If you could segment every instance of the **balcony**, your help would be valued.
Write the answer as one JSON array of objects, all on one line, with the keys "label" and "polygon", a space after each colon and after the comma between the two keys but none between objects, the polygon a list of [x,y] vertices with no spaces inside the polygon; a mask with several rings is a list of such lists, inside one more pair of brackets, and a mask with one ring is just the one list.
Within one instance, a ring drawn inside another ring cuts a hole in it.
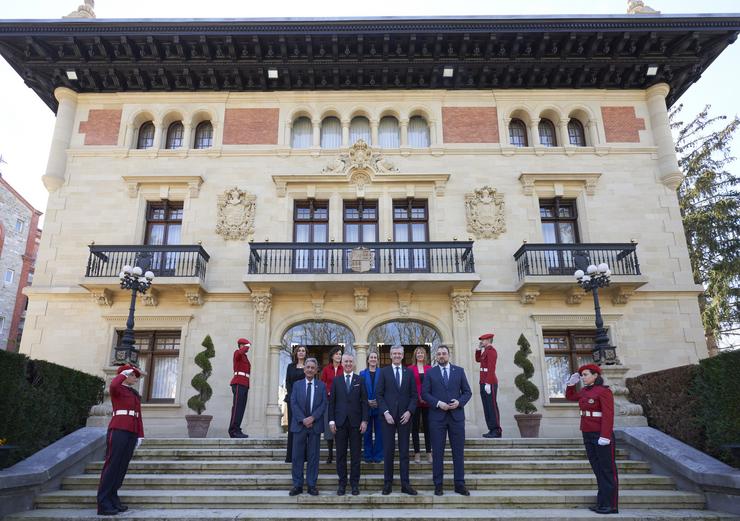
[{"label": "balcony", "polygon": [[594,264],[607,263],[612,271],[611,283],[612,303],[617,304],[625,304],[636,289],[647,283],[647,278],[641,274],[635,243],[569,244],[534,244],[524,243],[514,255],[517,266],[518,281],[517,290],[520,294],[522,302],[526,304],[534,303],[538,295],[544,291],[555,292],[563,292],[569,304],[579,304],[585,292],[576,285],[573,273],[582,266],[577,264],[578,257],[582,257],[586,264]]},{"label": "balcony", "polygon": [[466,241],[447,242],[385,242],[363,243],[334,242],[330,243],[251,243],[247,275],[243,281],[250,287],[259,284],[267,284],[272,287],[289,286],[294,289],[316,289],[317,285],[330,284],[335,289],[337,284],[349,286],[381,284],[384,289],[430,289],[473,288],[481,279],[475,272],[472,242]]}]

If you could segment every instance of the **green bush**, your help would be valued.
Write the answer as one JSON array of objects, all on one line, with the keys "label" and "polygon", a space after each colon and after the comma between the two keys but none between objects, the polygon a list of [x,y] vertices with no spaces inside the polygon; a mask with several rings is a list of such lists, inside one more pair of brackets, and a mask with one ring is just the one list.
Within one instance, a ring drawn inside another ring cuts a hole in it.
[{"label": "green bush", "polygon": [[534,367],[528,357],[531,352],[530,345],[522,333],[517,342],[519,348],[514,357],[514,363],[523,370],[521,373],[515,377],[515,385],[522,394],[515,400],[515,407],[518,412],[524,414],[536,413],[537,409],[533,402],[539,398],[539,391],[535,384],[530,381],[534,373]]},{"label": "green bush", "polygon": [[201,344],[205,349],[195,356],[195,363],[201,368],[201,372],[197,373],[191,380],[191,384],[198,393],[190,398],[187,403],[189,408],[199,415],[205,411],[207,401],[212,397],[212,389],[207,382],[212,373],[212,366],[209,359],[215,357],[215,350],[210,335],[207,335]]},{"label": "green bush", "polygon": [[0,462],[0,469],[9,466],[27,457],[73,431],[85,426],[90,408],[103,400],[104,379],[42,360],[31,360],[26,355],[0,350],[0,419],[0,439],[4,439],[6,444],[16,448]]}]

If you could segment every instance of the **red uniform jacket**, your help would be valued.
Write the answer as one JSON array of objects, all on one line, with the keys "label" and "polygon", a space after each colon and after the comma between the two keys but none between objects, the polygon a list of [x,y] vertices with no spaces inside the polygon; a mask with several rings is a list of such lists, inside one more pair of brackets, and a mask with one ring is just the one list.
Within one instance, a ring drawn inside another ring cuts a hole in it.
[{"label": "red uniform jacket", "polygon": [[234,374],[230,382],[230,385],[236,384],[244,386],[248,388],[250,387],[250,377],[235,373],[243,373],[250,376],[251,364],[248,358],[247,353],[249,346],[245,346],[234,351],[233,360],[233,368]]},{"label": "red uniform jacket", "polygon": [[[612,392],[607,386],[599,385],[595,385],[583,388],[578,392],[575,385],[567,386],[565,395],[568,400],[573,401],[578,401],[581,414],[580,430],[584,432],[599,432],[601,437],[607,438],[611,439],[613,433],[614,415],[614,401]],[[593,413],[602,413],[594,417]]]},{"label": "red uniform jacket", "polygon": [[[414,374],[418,396],[417,407],[428,408],[429,404],[421,399],[421,390],[422,384],[420,375],[417,364],[412,364],[407,367],[412,370]],[[429,370],[431,370],[431,365],[424,365],[424,372],[425,376],[427,375]]]},{"label": "red uniform jacket", "polygon": [[135,433],[139,437],[144,437],[143,422],[141,414],[141,399],[139,393],[134,389],[123,384],[127,377],[123,374],[118,374],[112,381],[110,385],[110,395],[114,414],[107,428],[127,431]]},{"label": "red uniform jacket", "polygon": [[335,377],[339,374],[344,372],[341,363],[335,370],[332,363],[331,363],[323,368],[320,379],[325,385],[327,394],[328,397],[330,395],[332,384]]},{"label": "red uniform jacket", "polygon": [[480,349],[475,351],[475,360],[480,363],[480,384],[497,384],[498,380],[496,374],[497,352],[493,346],[489,346],[481,353]]}]

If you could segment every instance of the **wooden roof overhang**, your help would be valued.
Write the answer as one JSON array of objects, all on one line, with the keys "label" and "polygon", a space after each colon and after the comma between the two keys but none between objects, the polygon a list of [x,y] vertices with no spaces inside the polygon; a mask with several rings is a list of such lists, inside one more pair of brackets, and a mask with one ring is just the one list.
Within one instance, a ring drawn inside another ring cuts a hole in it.
[{"label": "wooden roof overhang", "polygon": [[[616,16],[479,17],[344,19],[219,19],[108,20],[102,19],[26,20],[0,21],[0,53],[52,110],[56,110],[55,87],[64,86],[81,93],[142,92],[327,90],[567,88],[642,89],[663,81],[672,86],[667,102],[673,104],[740,32],[740,15],[622,15]],[[649,66],[658,66],[656,75],[647,75]],[[444,68],[453,68],[453,77],[444,77]],[[277,70],[277,79],[268,78],[268,69]],[[69,79],[66,71],[75,71],[78,80]]]}]

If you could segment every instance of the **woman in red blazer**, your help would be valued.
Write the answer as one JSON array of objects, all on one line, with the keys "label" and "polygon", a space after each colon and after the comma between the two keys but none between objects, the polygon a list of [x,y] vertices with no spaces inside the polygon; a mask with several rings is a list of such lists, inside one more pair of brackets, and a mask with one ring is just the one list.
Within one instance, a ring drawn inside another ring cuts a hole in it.
[{"label": "woman in red blazer", "polygon": [[414,374],[418,396],[417,407],[412,417],[412,438],[415,457],[414,461],[421,464],[420,449],[420,424],[423,426],[425,449],[428,461],[432,463],[431,444],[431,440],[429,432],[429,423],[428,418],[429,406],[421,397],[422,382],[427,371],[431,369],[431,365],[428,364],[427,353],[425,347],[417,347],[414,352],[414,357],[415,363],[409,366]]},{"label": "woman in red blazer", "polygon": [[[325,385],[328,399],[331,392],[332,382],[337,375],[344,372],[341,365],[341,359],[343,354],[343,350],[341,346],[334,346],[329,353],[330,363],[323,368],[320,379]],[[325,425],[324,434],[324,438],[327,442],[328,450],[328,456],[326,461],[329,465],[333,460],[333,444],[334,436],[328,426],[328,414],[324,414],[324,421]]]}]

